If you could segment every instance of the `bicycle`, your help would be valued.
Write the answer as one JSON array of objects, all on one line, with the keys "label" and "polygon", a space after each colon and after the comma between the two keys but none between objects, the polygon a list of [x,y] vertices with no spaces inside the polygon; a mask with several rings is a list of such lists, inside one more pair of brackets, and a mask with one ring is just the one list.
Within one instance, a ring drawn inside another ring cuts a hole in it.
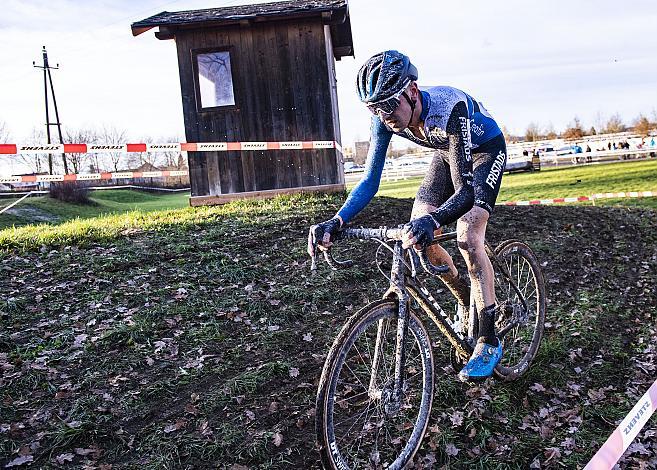
[{"label": "bicycle", "polygon": [[[365,306],[349,318],[336,338],[327,356],[319,383],[316,405],[316,426],[317,442],[324,467],[342,470],[357,468],[402,468],[411,462],[421,443],[428,425],[434,390],[434,359],[431,340],[420,314],[425,314],[451,344],[450,360],[457,373],[471,355],[477,335],[474,309],[460,313],[454,320],[442,309],[418,277],[421,270],[435,277],[448,271],[448,265],[432,266],[425,252],[402,248],[401,238],[403,232],[401,227],[390,229],[346,229],[338,233],[335,240],[348,239],[374,240],[393,253],[389,287],[381,299]],[[512,381],[523,375],[536,355],[543,333],[546,305],[545,286],[539,263],[529,246],[518,240],[506,240],[493,249],[486,241],[486,251],[494,267],[498,313],[496,332],[504,346],[504,355],[495,370],[495,377],[504,381]],[[323,251],[324,258],[333,270],[351,266],[353,261],[337,261],[328,249]],[[456,239],[456,232],[437,235],[434,244]],[[312,269],[316,269],[316,253],[312,260]]]}]

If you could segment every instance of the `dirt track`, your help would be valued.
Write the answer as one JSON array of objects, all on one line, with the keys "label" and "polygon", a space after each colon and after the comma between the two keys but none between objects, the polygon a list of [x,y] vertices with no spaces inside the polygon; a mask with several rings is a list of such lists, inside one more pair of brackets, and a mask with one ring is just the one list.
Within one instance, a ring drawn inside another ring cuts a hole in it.
[{"label": "dirt track", "polygon": [[[312,426],[315,388],[327,347],[347,314],[380,294],[385,281],[372,267],[373,245],[351,251],[357,262],[355,269],[310,279],[304,249],[306,226],[331,212],[306,202],[277,218],[263,217],[254,222],[241,219],[210,221],[193,229],[134,234],[111,243],[87,248],[71,247],[2,255],[0,357],[2,411],[0,415],[0,464],[30,456],[34,467],[173,468],[317,467]],[[430,431],[416,461],[419,468],[470,468],[479,463],[485,468],[537,468],[582,466],[656,377],[657,235],[653,210],[565,206],[557,207],[498,207],[488,235],[493,243],[512,237],[528,241],[544,264],[550,300],[545,341],[530,375],[513,384],[490,383],[471,389],[457,383],[450,369],[440,369]],[[356,223],[377,226],[408,217],[409,200],[377,199]],[[631,449],[627,467],[657,467],[657,429],[654,417]],[[447,366],[443,348],[437,349],[437,361]]]}]

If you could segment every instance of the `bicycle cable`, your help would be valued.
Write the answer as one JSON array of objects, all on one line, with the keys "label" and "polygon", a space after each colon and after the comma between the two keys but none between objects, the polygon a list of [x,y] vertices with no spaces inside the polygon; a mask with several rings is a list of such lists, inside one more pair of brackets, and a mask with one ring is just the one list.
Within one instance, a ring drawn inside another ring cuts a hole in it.
[{"label": "bicycle cable", "polygon": [[[372,239],[376,241],[381,245],[377,248],[375,255],[375,261],[378,269],[385,278],[392,283],[391,278],[387,276],[381,267],[382,263],[383,262],[379,262],[378,258],[380,250],[384,247],[390,251],[394,256],[394,249],[389,246],[386,242],[376,238]],[[403,263],[405,267],[409,269],[409,271],[413,272],[412,267],[405,261],[407,260],[402,259],[402,263]]]}]

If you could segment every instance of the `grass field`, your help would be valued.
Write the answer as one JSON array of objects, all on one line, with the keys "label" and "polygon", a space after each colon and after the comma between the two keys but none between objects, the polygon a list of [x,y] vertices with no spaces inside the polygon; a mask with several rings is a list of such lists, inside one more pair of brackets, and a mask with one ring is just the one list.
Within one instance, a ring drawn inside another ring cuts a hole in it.
[{"label": "grass field", "polygon": [[[170,209],[183,208],[189,206],[189,192],[163,194],[123,189],[115,190],[101,190],[91,192],[92,205],[70,204],[65,204],[45,196],[32,197],[18,204],[11,212],[0,215],[0,228],[25,225],[32,223],[59,223],[77,218],[84,219],[106,214],[114,214],[135,211],[147,212]],[[12,199],[0,199],[0,208],[11,203]]]},{"label": "grass field", "polygon": [[[111,468],[172,469],[186,468],[259,469],[319,468],[313,430],[315,390],[326,352],[346,318],[362,306],[378,298],[388,285],[374,263],[375,245],[349,242],[335,249],[356,261],[353,268],[333,273],[322,264],[316,276],[310,276],[304,236],[310,223],[329,217],[342,202],[342,195],[281,197],[266,201],[238,202],[223,206],[118,214],[42,227],[26,227],[0,232],[0,466],[22,461],[36,468]],[[448,352],[434,328],[430,330],[436,349],[436,394],[426,437],[414,468],[486,469],[581,468],[654,379],[656,370],[657,236],[654,230],[655,212],[648,209],[567,206],[541,207],[500,207],[490,225],[493,244],[507,238],[520,238],[532,245],[545,271],[549,299],[546,331],[537,359],[527,375],[512,384],[489,381],[475,388],[459,383],[449,365]],[[355,222],[373,227],[398,222],[410,212],[411,200],[377,197]],[[657,463],[657,429],[653,418],[628,453],[621,468],[654,468]],[[436,299],[447,308],[452,304],[439,292]]]},{"label": "grass field", "polygon": [[[596,193],[630,191],[657,191],[657,159],[629,162],[547,169],[534,173],[513,173],[504,175],[498,202],[563,197],[588,196]],[[422,177],[383,183],[378,194],[382,196],[408,198],[414,197]],[[640,201],[632,200],[611,200],[597,201],[596,204],[619,204],[640,205],[657,208],[657,198],[647,198]]]},{"label": "grass field", "polygon": [[[631,162],[584,166],[556,169],[547,169],[537,173],[517,173],[504,175],[498,202],[532,199],[589,195],[600,192],[638,191],[657,190],[657,159]],[[131,211],[149,212],[166,209],[184,208],[188,206],[189,193],[156,194],[129,190],[104,190],[92,192],[93,205],[88,206],[71,204],[64,204],[46,197],[34,197],[20,203],[12,212],[0,215],[0,229],[36,223],[58,223],[77,218],[84,219],[104,214],[116,214]],[[401,198],[410,198],[414,197],[422,178],[410,178],[395,182],[382,181],[378,196]],[[657,208],[657,197],[638,200],[623,199],[599,201],[595,204],[637,206]],[[0,199],[0,209],[12,200]]]}]

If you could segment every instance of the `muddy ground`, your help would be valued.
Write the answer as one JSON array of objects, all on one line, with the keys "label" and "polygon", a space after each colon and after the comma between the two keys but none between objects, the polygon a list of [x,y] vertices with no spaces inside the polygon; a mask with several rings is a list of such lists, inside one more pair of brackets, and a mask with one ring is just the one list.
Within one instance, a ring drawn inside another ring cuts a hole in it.
[{"label": "muddy ground", "polygon": [[[0,256],[0,466],[54,468],[311,468],[320,466],[314,446],[314,395],[325,354],[346,316],[380,296],[387,282],[373,266],[374,245],[351,243],[343,252],[356,260],[355,268],[334,273],[323,267],[313,278],[304,252],[306,226],[331,214],[340,201],[299,198],[288,208],[257,212],[254,217],[211,217],[191,227],[168,226],[152,232],[128,231],[110,242],[4,251]],[[490,381],[474,389],[457,382],[442,345],[436,346],[436,393],[429,431],[416,458],[416,468],[582,468],[657,376],[657,293],[657,212],[641,209],[564,206],[556,207],[497,207],[488,234],[494,244],[511,237],[529,242],[544,266],[549,299],[546,332],[539,355],[529,373],[511,385]],[[657,425],[654,417],[627,452],[622,468],[657,468]],[[369,227],[404,221],[410,211],[411,201],[379,198],[355,222]]]}]

